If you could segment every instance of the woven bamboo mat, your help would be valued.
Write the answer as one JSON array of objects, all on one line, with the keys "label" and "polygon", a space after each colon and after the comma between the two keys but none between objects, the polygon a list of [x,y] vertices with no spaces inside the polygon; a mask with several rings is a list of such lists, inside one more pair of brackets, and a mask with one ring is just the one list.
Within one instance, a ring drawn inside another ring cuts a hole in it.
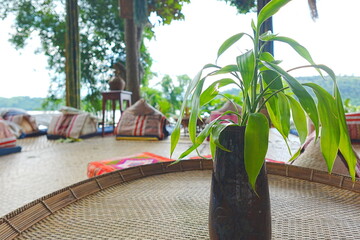
[{"label": "woven bamboo mat", "polygon": [[[24,208],[6,217],[8,222],[24,228],[18,239],[208,239],[208,205],[211,174],[209,170],[198,171],[178,172],[151,176],[115,185],[85,197],[72,203],[66,192],[58,193],[44,199],[30,208],[30,212],[38,212],[38,214],[26,214]],[[360,220],[360,189],[355,192],[319,183],[276,175],[269,175],[269,181],[271,200],[273,239],[327,239],[358,239],[360,232],[359,224]],[[270,172],[277,173],[282,171],[287,174],[308,177],[322,179],[330,182],[335,179],[340,180],[342,185],[345,179],[335,176],[332,180],[321,172],[316,172],[291,166],[285,170],[284,165],[270,164]],[[140,174],[147,175],[148,171],[156,172],[157,165],[153,167],[135,168],[106,176],[107,179],[99,177],[95,179],[99,186],[113,184],[115,176],[124,180],[136,178]],[[89,194],[96,184],[91,187],[90,180],[86,182],[72,187],[71,196],[79,196]],[[59,200],[70,204],[52,214],[44,214],[46,209],[59,209]],[[27,223],[26,219],[34,220],[42,218],[41,214],[47,217],[26,230]],[[183,164],[182,168],[197,166],[197,161]],[[6,224],[1,224],[0,231],[5,229]]]},{"label": "woven bamboo mat", "polygon": [[[125,140],[117,141],[114,136],[100,137],[95,137],[72,143],[60,143],[55,141],[47,140],[46,135],[34,138],[27,138],[19,140],[18,145],[21,145],[23,149],[20,153],[0,157],[0,187],[1,191],[0,198],[0,217],[11,211],[25,204],[52,192],[85,179],[87,178],[86,172],[88,162],[97,161],[115,157],[124,157],[143,152],[151,152],[164,157],[169,157],[170,147],[170,140],[158,141],[127,141]],[[190,145],[189,140],[181,139],[175,154],[185,151]],[[209,154],[210,151],[207,144],[199,149],[204,155]]]},{"label": "woven bamboo mat", "polygon": [[[165,157],[169,157],[170,145],[170,139],[152,142],[150,141],[125,141],[127,140],[116,141],[114,136],[98,137],[89,138],[80,142],[68,143],[61,143],[51,140],[47,140],[46,136],[39,137],[20,139],[17,144],[22,146],[23,152],[0,157],[0,187],[1,191],[0,200],[0,217],[13,210],[22,206],[25,204],[52,192],[85,179],[87,178],[86,173],[88,163],[94,161],[98,161],[115,157],[124,157],[142,152],[150,152]],[[290,156],[284,143],[279,133],[272,129],[270,132],[268,158],[280,161],[287,161]],[[187,137],[182,135],[174,155],[176,158],[191,145]],[[290,144],[292,151],[296,151],[299,146],[298,139],[294,136],[290,136]],[[201,154],[206,155],[210,154],[209,145],[206,143],[199,149]],[[190,157],[197,155],[194,152]]]}]

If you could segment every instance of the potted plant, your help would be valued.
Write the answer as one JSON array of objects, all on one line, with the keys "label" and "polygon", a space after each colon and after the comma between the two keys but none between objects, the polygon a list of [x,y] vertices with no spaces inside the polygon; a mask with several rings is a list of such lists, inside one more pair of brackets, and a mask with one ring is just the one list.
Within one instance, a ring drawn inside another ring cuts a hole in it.
[{"label": "potted plant", "polygon": [[[231,46],[243,38],[251,38],[254,47],[236,57],[235,64],[222,67],[212,64],[205,65],[188,86],[180,115],[171,137],[171,155],[179,141],[181,121],[189,98],[191,103],[188,131],[193,145],[180,155],[179,160],[184,158],[202,144],[205,139],[210,135],[210,144],[214,165],[210,203],[209,226],[211,239],[271,239],[270,206],[267,179],[264,161],[268,146],[269,124],[264,114],[260,112],[264,107],[268,111],[272,124],[281,134],[285,140],[289,134],[291,116],[299,135],[301,143],[305,141],[307,134],[307,125],[306,116],[313,122],[317,136],[321,136],[321,149],[330,173],[338,151],[343,154],[348,164],[350,176],[355,180],[355,170],[356,160],[347,131],[342,100],[338,88],[334,72],[324,65],[315,64],[309,52],[301,45],[293,39],[276,35],[270,32],[260,35],[260,28],[264,21],[269,18],[287,4],[291,0],[272,0],[258,14],[257,23],[252,22],[253,35],[242,33],[236,34],[225,41],[220,47],[217,54],[218,59]],[[238,123],[230,122],[225,123],[220,117],[212,121],[197,135],[196,130],[196,124],[200,109],[219,94],[219,89],[230,84],[238,86],[242,93],[242,113],[228,111],[223,114],[238,114]],[[287,71],[281,68],[278,61],[269,53],[264,51],[264,45],[270,41],[277,41],[287,44],[309,63],[309,65],[297,67]],[[335,87],[332,95],[319,86],[313,83],[301,84],[289,73],[297,69],[310,67],[317,70],[322,75],[325,71],[331,78]],[[219,76],[219,80],[215,81],[204,89],[204,82],[211,76]],[[312,97],[309,91],[313,91],[316,97]],[[299,155],[299,150],[293,157]],[[210,72],[204,74],[205,70]]]}]

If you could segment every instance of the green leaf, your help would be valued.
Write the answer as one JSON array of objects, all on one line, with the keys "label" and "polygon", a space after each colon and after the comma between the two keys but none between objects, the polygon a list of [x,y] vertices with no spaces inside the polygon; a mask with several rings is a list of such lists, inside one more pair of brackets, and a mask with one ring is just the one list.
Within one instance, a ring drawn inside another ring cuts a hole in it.
[{"label": "green leaf", "polygon": [[[279,90],[283,88],[283,85],[282,80],[279,74],[278,73],[267,68],[266,66],[262,65],[261,69],[260,67],[261,75],[263,80],[266,84],[271,90]],[[271,54],[267,52],[263,52],[260,56],[260,60],[270,62],[275,63],[275,59],[274,58]]]},{"label": "green leaf", "polygon": [[318,136],[319,128],[319,118],[317,110],[317,108],[313,99],[311,96],[303,86],[293,77],[281,68],[278,66],[272,63],[264,61],[261,62],[270,69],[280,74],[289,85],[289,86],[298,99],[302,107],[308,115],[309,117],[312,121],[314,125],[316,132],[316,136]]},{"label": "green leaf", "polygon": [[279,101],[277,96],[273,96],[273,97],[269,99],[266,103],[266,108],[268,112],[272,124],[281,134],[282,130],[282,127],[280,123],[280,119],[278,107],[278,101]]},{"label": "green leaf", "polygon": [[197,150],[195,149],[201,145],[199,144],[194,144],[191,146],[179,156],[179,160],[183,159],[187,156],[192,152],[195,150]]},{"label": "green leaf", "polygon": [[292,0],[273,0],[271,1],[263,7],[258,15],[257,30],[257,32],[260,32],[260,28],[264,21],[265,21],[272,16],[277,12],[285,5]]},{"label": "green leaf", "polygon": [[[209,136],[212,131],[212,129],[218,124],[220,124],[227,120],[221,119],[224,115],[233,114],[240,116],[239,115],[239,114],[235,112],[228,110],[230,111],[226,111],[216,118],[206,125],[204,129],[202,130],[196,138],[195,142],[196,144],[200,144],[205,140],[207,136]],[[215,133],[219,134],[221,133],[217,132]]]},{"label": "green leaf", "polygon": [[180,123],[182,122],[178,120],[176,125],[175,126],[175,127],[171,135],[171,139],[170,154],[170,159],[172,155],[175,150],[177,144],[180,138]]},{"label": "green leaf", "polygon": [[300,156],[302,148],[300,147],[297,151],[288,161],[289,162],[293,162],[296,158]]},{"label": "green leaf", "polygon": [[285,141],[286,143],[289,132],[290,124],[289,120],[290,116],[289,110],[289,106],[286,97],[284,100],[284,96],[280,96],[280,92],[278,95],[271,98],[266,102],[266,108],[267,110],[273,126],[277,129]]},{"label": "green leaf", "polygon": [[216,154],[216,143],[215,145],[214,140],[211,132],[210,136],[210,140],[209,142],[210,148],[212,159],[214,159]]},{"label": "green leaf", "polygon": [[318,105],[319,115],[321,123],[321,137],[320,139],[321,151],[324,157],[328,167],[328,171],[331,172],[333,167],[334,162],[337,156],[339,146],[340,136],[340,132],[338,116],[338,112],[335,100],[330,93],[325,90],[319,86],[313,83],[306,83],[305,85],[312,88],[317,97],[318,101]]},{"label": "green leaf", "polygon": [[247,92],[249,88],[254,77],[255,72],[256,62],[255,56],[253,50],[251,50],[237,57],[237,65],[241,74],[243,81],[244,86],[245,88],[245,92]]},{"label": "green leaf", "polygon": [[315,64],[308,50],[303,46],[296,41],[292,39],[287,37],[278,36],[274,36],[270,39],[273,41],[277,41],[286,43],[290,46],[301,56],[311,64]]},{"label": "green leaf", "polygon": [[238,69],[237,65],[228,65],[224,67],[215,72],[216,73],[210,74],[213,75],[225,74],[238,71]]},{"label": "green leaf", "polygon": [[219,124],[212,128],[212,134],[211,134],[213,142],[217,147],[224,151],[230,152],[230,150],[229,150],[222,145],[221,144],[219,140],[220,133],[228,126],[231,125],[233,125],[233,123],[221,123],[223,124]]},{"label": "green leaf", "polygon": [[302,145],[304,143],[306,139],[308,134],[307,127],[307,121],[305,113],[301,106],[299,102],[296,101],[293,97],[286,95],[286,96],[288,99],[291,107],[292,115],[293,120],[296,128],[298,132],[300,141]]},{"label": "green leaf", "polygon": [[335,93],[336,107],[337,107],[340,125],[340,138],[339,149],[342,154],[344,157],[348,165],[349,171],[349,173],[353,181],[355,181],[355,170],[357,162],[357,159],[352,148],[351,141],[349,136],[345,118],[345,113],[342,102],[340,93],[337,87],[335,89]]},{"label": "green leaf", "polygon": [[290,131],[290,110],[289,103],[284,93],[280,92],[276,95],[278,95],[279,103],[279,107],[280,123],[282,127],[282,134],[285,140],[288,136]]},{"label": "green leaf", "polygon": [[236,83],[233,79],[227,78],[223,78],[225,79],[218,80],[213,83],[201,93],[200,98],[200,107],[204,105],[216,97],[219,93],[219,89],[230,84],[236,84]]},{"label": "green leaf", "polygon": [[268,70],[266,71],[262,71],[261,73],[263,81],[267,84],[265,85],[270,87],[268,88],[272,90],[272,91],[276,91],[282,89],[283,87],[282,79],[279,74],[274,71]]},{"label": "green leaf", "polygon": [[253,189],[255,190],[255,186],[256,180],[264,163],[268,147],[269,125],[267,118],[263,114],[259,113],[253,113],[249,115],[248,123],[245,130],[245,144],[244,149],[245,168],[248,175],[249,181]]},{"label": "green leaf", "polygon": [[186,91],[184,96],[184,100],[180,111],[180,115],[178,119],[173,132],[171,135],[170,155],[170,157],[172,156],[173,152],[174,152],[180,138],[180,132],[181,124],[184,113],[184,111],[187,105],[187,101],[190,95],[193,90],[198,84],[201,79],[202,73],[204,69],[215,67],[217,68],[217,66],[212,64],[208,64],[204,66],[192,80]]},{"label": "green leaf", "polygon": [[270,41],[275,37],[278,35],[272,33],[271,31],[268,31],[266,32],[261,35],[260,35],[259,39],[262,41]]},{"label": "green leaf", "polygon": [[[324,71],[330,76],[334,83],[335,88],[337,88],[337,85],[336,76],[332,69],[331,69],[325,65],[319,64],[311,64],[313,65],[302,66],[295,69],[305,68],[309,68],[309,67],[317,69],[320,73],[322,73],[318,70],[320,69]],[[334,94],[335,96],[335,93]]]},{"label": "green leaf", "polygon": [[220,47],[217,54],[217,59],[230,47],[239,40],[246,34],[247,35],[246,33],[240,33],[236,34],[231,37],[224,42]]},{"label": "green leaf", "polygon": [[190,140],[194,143],[195,143],[196,133],[197,127],[197,123],[200,110],[200,97],[204,83],[205,79],[201,79],[198,84],[196,88],[192,97],[191,108],[191,112],[190,114],[188,128]]}]

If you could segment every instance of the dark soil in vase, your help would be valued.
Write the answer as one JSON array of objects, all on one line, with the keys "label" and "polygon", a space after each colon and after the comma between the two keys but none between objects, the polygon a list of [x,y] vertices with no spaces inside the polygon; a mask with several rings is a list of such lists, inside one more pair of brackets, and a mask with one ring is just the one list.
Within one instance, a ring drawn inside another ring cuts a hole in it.
[{"label": "dark soil in vase", "polygon": [[271,240],[271,220],[269,192],[265,164],[262,169],[256,183],[256,194],[252,189],[249,183],[244,163],[244,143],[245,127],[229,126],[220,134],[220,143],[232,152],[227,152],[217,148],[214,164],[214,169],[212,178],[210,202],[209,223],[210,239],[233,240]]}]

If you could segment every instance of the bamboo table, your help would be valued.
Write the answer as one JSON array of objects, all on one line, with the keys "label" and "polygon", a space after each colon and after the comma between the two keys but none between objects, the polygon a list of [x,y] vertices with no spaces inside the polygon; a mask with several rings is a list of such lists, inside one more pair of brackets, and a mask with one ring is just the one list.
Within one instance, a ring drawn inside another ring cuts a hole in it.
[{"label": "bamboo table", "polygon": [[[203,159],[183,161],[176,165],[168,166],[169,163],[161,163],[136,167],[118,171],[92,178],[63,189],[37,200],[11,213],[0,219],[0,239],[161,239],[208,239],[208,207],[212,162]],[[336,175],[330,175],[325,172],[283,164],[267,163],[271,200],[273,239],[359,239],[360,233],[360,183],[358,178],[354,183],[347,177]]]}]

